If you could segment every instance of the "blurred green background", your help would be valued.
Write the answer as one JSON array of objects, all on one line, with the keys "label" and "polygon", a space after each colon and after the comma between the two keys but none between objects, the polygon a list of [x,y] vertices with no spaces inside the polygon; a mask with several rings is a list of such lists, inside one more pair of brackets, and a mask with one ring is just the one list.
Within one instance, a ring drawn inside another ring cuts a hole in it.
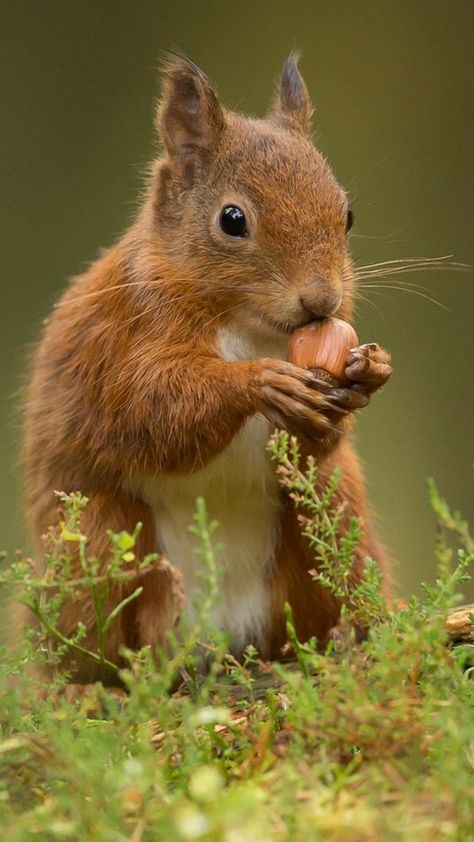
[{"label": "blurred green background", "polygon": [[[314,0],[153,0],[5,0],[1,5],[2,66],[0,76],[2,115],[1,281],[0,346],[1,403],[0,546],[10,550],[27,545],[21,514],[17,453],[21,383],[25,378],[28,349],[67,278],[78,272],[125,228],[135,211],[145,165],[156,149],[153,125],[159,51],[175,47],[184,50],[207,71],[228,106],[261,115],[271,97],[274,78],[291,48],[302,49],[301,66],[316,106],[316,138],[343,185],[350,190],[356,218],[351,250],[360,264],[403,257],[453,255],[456,260],[472,263],[474,113],[473,0],[321,2]],[[373,503],[380,516],[380,532],[397,562],[401,593],[416,589],[421,578],[433,577],[433,519],[426,500],[425,478],[432,474],[451,505],[473,516],[472,351],[473,272],[431,272],[407,276],[408,281],[425,285],[446,310],[417,295],[395,290],[366,291],[374,306],[360,303],[356,325],[361,341],[377,340],[393,351],[395,374],[389,387],[359,419],[358,438]]]}]

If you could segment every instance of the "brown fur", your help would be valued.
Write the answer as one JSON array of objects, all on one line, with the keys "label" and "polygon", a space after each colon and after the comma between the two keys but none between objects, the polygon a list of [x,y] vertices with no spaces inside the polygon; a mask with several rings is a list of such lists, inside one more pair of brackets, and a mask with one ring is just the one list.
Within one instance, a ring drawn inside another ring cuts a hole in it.
[{"label": "brown fur", "polygon": [[[154,165],[147,196],[135,222],[122,239],[70,285],[50,319],[36,353],[27,404],[23,452],[29,520],[36,539],[57,519],[56,488],[68,492],[79,489],[91,498],[84,524],[91,552],[105,557],[104,529],[132,529],[138,519],[144,522],[138,555],[157,550],[149,507],[127,491],[134,476],[194,472],[226,447],[249,417],[259,411],[299,432],[320,463],[321,478],[337,463],[345,473],[338,495],[348,503],[348,512],[362,516],[366,531],[354,575],[360,574],[361,557],[371,553],[384,565],[383,555],[373,538],[366,513],[363,480],[350,446],[332,428],[348,432],[352,414],[332,412],[305,372],[274,358],[232,361],[221,358],[214,347],[218,330],[232,323],[266,327],[282,334],[315,316],[333,313],[351,319],[352,285],[345,227],[348,201],[322,156],[315,150],[308,133],[311,105],[293,56],[285,65],[276,103],[266,120],[249,119],[224,110],[203,73],[184,58],[171,59],[164,70],[163,95],[157,121],[166,152]],[[272,581],[272,618],[267,651],[276,656],[285,639],[281,608],[286,598],[292,603],[299,634],[324,636],[337,621],[339,606],[326,592],[311,584],[307,570],[315,565],[300,536],[291,501],[282,500],[281,534]],[[176,618],[169,571],[158,567],[146,579],[143,596],[118,619],[109,638],[107,657],[117,661],[119,647],[159,643]],[[215,215],[226,202],[244,206],[251,234],[246,242],[226,238],[218,228]],[[84,602],[66,606],[63,628],[70,631],[80,618],[92,630],[91,604]],[[96,678],[93,668],[76,664],[78,681]],[[350,409],[367,402],[362,388],[351,393]],[[365,375],[367,395],[387,378]],[[123,599],[123,592],[116,588],[113,600]]]}]

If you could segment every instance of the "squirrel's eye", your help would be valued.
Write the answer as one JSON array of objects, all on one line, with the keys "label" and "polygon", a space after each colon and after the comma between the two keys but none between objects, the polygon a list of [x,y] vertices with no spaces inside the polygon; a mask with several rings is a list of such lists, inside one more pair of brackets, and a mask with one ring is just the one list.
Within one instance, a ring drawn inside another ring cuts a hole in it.
[{"label": "squirrel's eye", "polygon": [[239,207],[230,205],[223,208],[220,217],[220,226],[223,232],[228,235],[234,237],[244,238],[248,236],[247,224],[245,216],[242,210]]},{"label": "squirrel's eye", "polygon": [[354,214],[352,210],[348,209],[347,213],[346,224],[346,233],[348,233],[352,227],[354,222]]}]

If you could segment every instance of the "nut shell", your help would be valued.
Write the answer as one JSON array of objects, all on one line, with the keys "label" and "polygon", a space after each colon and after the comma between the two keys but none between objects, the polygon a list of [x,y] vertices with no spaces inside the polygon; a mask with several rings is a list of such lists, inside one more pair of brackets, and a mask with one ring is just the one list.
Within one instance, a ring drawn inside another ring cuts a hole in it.
[{"label": "nut shell", "polygon": [[348,322],[335,318],[329,318],[322,321],[313,322],[298,329],[292,334],[289,345],[288,357],[289,361],[301,368],[308,368],[317,371],[319,376],[330,382],[329,378],[339,383],[348,383],[344,374],[348,351],[358,345],[358,338],[354,329]]}]

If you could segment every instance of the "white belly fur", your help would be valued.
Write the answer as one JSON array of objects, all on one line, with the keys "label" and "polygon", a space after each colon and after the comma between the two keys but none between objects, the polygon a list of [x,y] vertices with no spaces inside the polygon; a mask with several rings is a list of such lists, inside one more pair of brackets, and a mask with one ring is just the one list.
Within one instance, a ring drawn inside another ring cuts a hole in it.
[{"label": "white belly fur", "polygon": [[[135,489],[154,511],[159,546],[173,564],[182,571],[188,610],[191,616],[199,581],[199,564],[194,551],[198,541],[188,530],[194,514],[196,497],[203,496],[206,502],[209,520],[218,520],[219,525],[214,538],[215,543],[224,545],[217,559],[222,568],[219,603],[215,607],[212,618],[216,625],[229,633],[231,646],[234,651],[241,651],[250,641],[258,645],[263,636],[268,617],[268,597],[265,581],[273,560],[278,527],[278,482],[266,448],[271,426],[262,415],[257,414],[249,419],[226,448],[202,469],[189,475],[146,477],[134,484]],[[218,338],[219,353],[227,360],[238,360],[269,356],[283,358],[286,354],[287,339],[261,336],[237,328],[223,330]]]}]

